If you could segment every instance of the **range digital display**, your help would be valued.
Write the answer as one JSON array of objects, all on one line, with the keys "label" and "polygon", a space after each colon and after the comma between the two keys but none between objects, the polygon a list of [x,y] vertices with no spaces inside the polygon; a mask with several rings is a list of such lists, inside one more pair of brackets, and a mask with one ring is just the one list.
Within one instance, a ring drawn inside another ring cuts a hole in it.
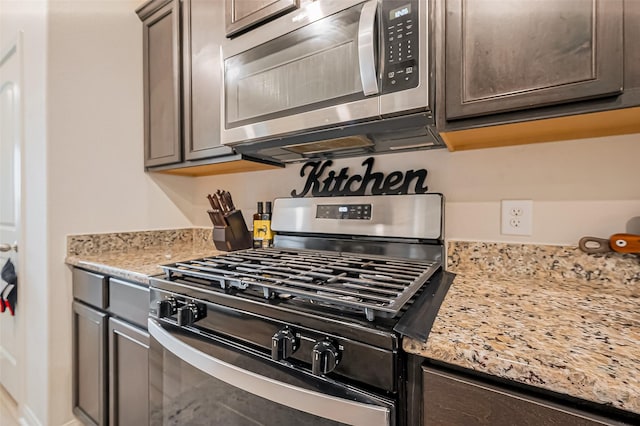
[{"label": "range digital display", "polygon": [[349,204],[345,205],[317,205],[316,218],[325,219],[354,220],[370,220],[372,208],[371,204]]},{"label": "range digital display", "polygon": [[411,13],[411,6],[412,5],[408,4],[401,7],[391,10],[389,19],[392,20],[396,19],[409,14]]}]

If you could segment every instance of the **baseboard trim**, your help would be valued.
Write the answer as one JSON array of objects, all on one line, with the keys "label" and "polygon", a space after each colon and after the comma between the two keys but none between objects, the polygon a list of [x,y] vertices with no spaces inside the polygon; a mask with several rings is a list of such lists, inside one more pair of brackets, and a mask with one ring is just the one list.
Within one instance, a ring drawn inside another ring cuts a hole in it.
[{"label": "baseboard trim", "polygon": [[[22,415],[18,420],[19,424],[22,426],[44,426],[33,412],[28,406],[23,406]],[[66,423],[65,423],[60,426],[84,426],[84,424],[75,417]]]},{"label": "baseboard trim", "polygon": [[22,415],[19,420],[20,425],[25,426],[43,426],[43,425],[38,418],[33,412],[28,405],[23,405],[21,412]]},{"label": "baseboard trim", "polygon": [[83,423],[76,419],[73,419],[61,426],[83,426]]}]

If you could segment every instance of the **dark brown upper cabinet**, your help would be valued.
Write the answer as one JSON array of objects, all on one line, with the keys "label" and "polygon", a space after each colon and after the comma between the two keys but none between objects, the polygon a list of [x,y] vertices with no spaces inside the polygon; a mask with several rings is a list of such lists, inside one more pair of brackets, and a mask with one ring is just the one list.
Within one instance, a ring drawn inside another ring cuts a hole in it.
[{"label": "dark brown upper cabinet", "polygon": [[144,144],[145,160],[145,167],[175,163],[182,161],[181,137],[182,131],[181,124],[180,91],[181,77],[180,73],[179,16],[179,0],[159,1],[142,8],[137,11],[143,22],[143,57],[144,111]]},{"label": "dark brown upper cabinet", "polygon": [[618,94],[623,90],[624,53],[623,48],[623,0],[446,0],[444,4],[445,99],[446,119],[451,120],[520,110]]},{"label": "dark brown upper cabinet", "polygon": [[136,11],[143,22],[145,165],[147,170],[191,176],[258,170],[277,167],[273,164],[259,163],[235,153],[232,148],[221,144],[221,96],[222,62],[220,47],[225,38],[224,2],[207,0],[153,0],[146,3]]},{"label": "dark brown upper cabinet", "polygon": [[197,160],[206,158],[233,155],[233,150],[221,144],[221,96],[222,64],[220,45],[225,38],[224,23],[224,5],[222,1],[200,0],[183,0],[182,21],[183,97],[184,141],[184,154],[186,160]]},{"label": "dark brown upper cabinet", "polygon": [[144,33],[143,38],[145,134],[145,167],[161,166],[212,157],[233,155],[233,150],[220,144],[220,95],[221,65],[220,42],[224,39],[223,2],[198,0],[161,0],[148,3],[137,11],[143,22]]},{"label": "dark brown upper cabinet", "polygon": [[273,17],[297,8],[299,5],[299,0],[225,0],[226,35],[230,37],[249,28],[257,25]]}]

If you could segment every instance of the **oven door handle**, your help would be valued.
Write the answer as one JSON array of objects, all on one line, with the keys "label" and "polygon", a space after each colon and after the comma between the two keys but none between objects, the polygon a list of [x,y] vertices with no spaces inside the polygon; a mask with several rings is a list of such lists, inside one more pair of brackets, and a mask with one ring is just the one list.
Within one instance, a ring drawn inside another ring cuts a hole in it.
[{"label": "oven door handle", "polygon": [[376,68],[376,57],[375,52],[376,48],[375,37],[375,22],[378,0],[370,0],[362,7],[358,28],[358,56],[360,72],[364,95],[367,96],[379,93],[378,80]]},{"label": "oven door handle", "polygon": [[182,360],[205,373],[230,385],[279,404],[323,418],[352,425],[383,426],[390,425],[390,410],[384,407],[356,402],[328,395],[280,382],[254,373],[217,359],[190,346],[167,332],[156,320],[148,318],[148,332],[163,348]]}]

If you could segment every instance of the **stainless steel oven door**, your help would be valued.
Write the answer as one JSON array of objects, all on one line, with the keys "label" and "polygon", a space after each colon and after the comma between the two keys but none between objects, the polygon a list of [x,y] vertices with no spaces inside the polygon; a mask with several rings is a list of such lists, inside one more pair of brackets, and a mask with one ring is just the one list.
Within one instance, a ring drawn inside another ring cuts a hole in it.
[{"label": "stainless steel oven door", "polygon": [[191,331],[149,319],[148,327],[151,338],[149,362],[150,366],[150,425],[157,425],[292,425],[395,425],[395,402],[351,387],[330,381],[270,360],[260,353],[218,337]]},{"label": "stainless steel oven door", "polygon": [[223,144],[231,144],[340,124],[380,117],[377,39],[377,0],[325,0],[311,3],[306,7],[243,35],[223,46],[224,71],[223,98],[224,123],[222,138]]}]

